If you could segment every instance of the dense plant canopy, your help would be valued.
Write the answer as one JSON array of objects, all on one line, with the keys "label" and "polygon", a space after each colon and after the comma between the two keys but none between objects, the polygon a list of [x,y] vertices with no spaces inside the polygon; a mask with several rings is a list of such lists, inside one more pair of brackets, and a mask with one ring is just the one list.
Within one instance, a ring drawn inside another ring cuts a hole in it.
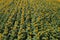
[{"label": "dense plant canopy", "polygon": [[60,40],[60,0],[0,0],[0,40]]}]

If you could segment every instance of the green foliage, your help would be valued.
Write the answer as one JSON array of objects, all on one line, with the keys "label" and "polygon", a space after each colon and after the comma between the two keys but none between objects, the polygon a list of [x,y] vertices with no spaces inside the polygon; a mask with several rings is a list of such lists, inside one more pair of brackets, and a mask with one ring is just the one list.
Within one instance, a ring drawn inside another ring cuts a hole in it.
[{"label": "green foliage", "polygon": [[49,0],[42,0],[44,1],[40,0],[7,0],[3,1],[1,0],[0,3],[1,4],[0,7],[0,40],[60,40],[60,2],[59,2],[56,0],[51,0],[53,1]]}]

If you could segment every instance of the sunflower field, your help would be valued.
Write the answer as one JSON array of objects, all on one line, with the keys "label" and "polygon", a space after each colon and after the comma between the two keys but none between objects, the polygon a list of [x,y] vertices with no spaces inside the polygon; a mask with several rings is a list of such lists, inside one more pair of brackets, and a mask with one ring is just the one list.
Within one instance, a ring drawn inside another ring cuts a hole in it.
[{"label": "sunflower field", "polygon": [[0,0],[0,40],[60,40],[60,0]]}]

